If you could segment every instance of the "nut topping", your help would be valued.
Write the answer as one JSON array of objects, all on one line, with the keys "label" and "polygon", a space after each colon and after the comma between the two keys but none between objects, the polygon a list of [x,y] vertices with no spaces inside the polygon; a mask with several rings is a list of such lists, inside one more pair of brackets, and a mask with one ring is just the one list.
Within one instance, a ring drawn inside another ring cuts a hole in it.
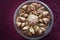
[{"label": "nut topping", "polygon": [[19,9],[17,14],[18,14],[16,17],[16,24],[18,28],[22,31],[22,33],[26,35],[26,36],[30,36],[31,37],[41,35],[45,33],[48,27],[48,23],[49,24],[51,19],[50,12],[49,13],[48,9],[45,9],[47,8],[43,5],[39,3],[33,2],[31,3],[29,3],[24,5]]}]

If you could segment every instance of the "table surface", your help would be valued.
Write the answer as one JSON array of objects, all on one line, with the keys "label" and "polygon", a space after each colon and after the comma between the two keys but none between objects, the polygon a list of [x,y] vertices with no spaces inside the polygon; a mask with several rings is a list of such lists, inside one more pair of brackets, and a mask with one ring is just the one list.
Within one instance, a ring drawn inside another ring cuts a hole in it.
[{"label": "table surface", "polygon": [[[20,4],[28,0],[0,0],[0,40],[28,40],[24,38],[19,35],[16,31],[13,24],[13,16],[16,9]],[[41,1],[48,5],[51,9],[53,13],[54,17],[54,22],[53,27],[51,31],[47,36],[40,40],[60,40],[60,0],[39,0]]]}]

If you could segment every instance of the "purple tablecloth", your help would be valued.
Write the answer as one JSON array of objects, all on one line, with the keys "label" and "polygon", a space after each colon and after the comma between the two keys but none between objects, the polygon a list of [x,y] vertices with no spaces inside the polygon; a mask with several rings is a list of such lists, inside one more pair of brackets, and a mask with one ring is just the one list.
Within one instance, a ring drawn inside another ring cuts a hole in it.
[{"label": "purple tablecloth", "polygon": [[[20,36],[16,31],[13,24],[13,16],[16,9],[20,4],[26,1],[27,0],[0,0],[0,40],[26,40],[26,39]],[[60,0],[40,0],[43,2],[47,4],[51,9],[54,15],[54,22],[53,27],[51,31],[47,36],[40,40],[60,40]]]}]

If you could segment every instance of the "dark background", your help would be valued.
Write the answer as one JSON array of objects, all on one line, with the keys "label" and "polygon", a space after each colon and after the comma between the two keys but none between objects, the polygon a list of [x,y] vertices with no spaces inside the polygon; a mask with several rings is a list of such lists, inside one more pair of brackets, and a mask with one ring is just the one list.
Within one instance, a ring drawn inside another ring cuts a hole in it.
[{"label": "dark background", "polygon": [[[0,0],[0,40],[26,40],[26,39],[20,36],[16,31],[13,24],[13,16],[16,9],[20,4],[28,0]],[[40,0],[43,2],[47,4],[51,9],[54,15],[54,22],[52,30],[47,36],[40,40],[60,40],[60,0]]]}]

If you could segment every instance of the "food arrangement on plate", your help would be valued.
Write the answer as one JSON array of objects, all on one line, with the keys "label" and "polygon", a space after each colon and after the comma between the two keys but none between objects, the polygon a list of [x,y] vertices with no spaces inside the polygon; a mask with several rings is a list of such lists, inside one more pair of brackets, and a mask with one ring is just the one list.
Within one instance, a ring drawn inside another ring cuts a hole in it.
[{"label": "food arrangement on plate", "polygon": [[31,3],[29,3],[24,5],[19,9],[18,14],[16,17],[16,22],[15,22],[17,26],[17,28],[19,28],[22,32],[24,34],[27,36],[31,36],[30,37],[34,36],[43,35],[47,29],[48,26],[51,20],[51,16],[50,13],[46,7],[39,3],[33,2]]}]

